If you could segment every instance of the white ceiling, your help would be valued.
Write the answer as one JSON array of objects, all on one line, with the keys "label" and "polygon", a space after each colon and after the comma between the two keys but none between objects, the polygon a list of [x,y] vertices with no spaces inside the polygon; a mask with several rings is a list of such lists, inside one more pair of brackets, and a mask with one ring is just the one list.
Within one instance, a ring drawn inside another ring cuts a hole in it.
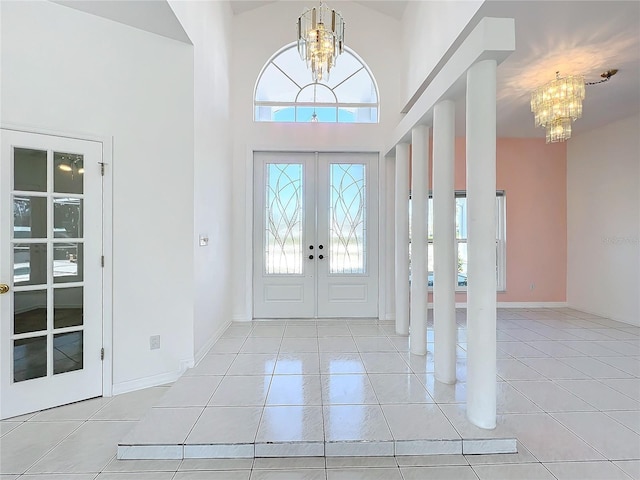
[{"label": "white ceiling", "polygon": [[[557,70],[564,74],[583,74],[587,81],[598,81],[600,73],[612,68],[618,68],[620,72],[607,83],[587,87],[582,117],[573,124],[573,131],[577,133],[597,128],[614,120],[627,117],[640,111],[640,1],[587,0],[583,1],[489,0],[483,4],[475,19],[487,16],[516,18],[516,50],[498,69],[497,127],[499,136],[512,137],[544,137],[544,129],[535,129],[529,104],[531,91],[536,87],[553,79]],[[185,42],[189,39],[166,1],[131,0],[127,1],[99,0],[53,0],[57,3]],[[359,0],[358,3],[398,19],[402,17],[409,1]],[[230,0],[232,10],[237,14],[272,3],[272,0]],[[458,133],[464,132],[464,98],[458,102]],[[317,0],[295,0],[299,5],[310,6],[317,4]],[[340,0],[331,0],[339,6]]]}]

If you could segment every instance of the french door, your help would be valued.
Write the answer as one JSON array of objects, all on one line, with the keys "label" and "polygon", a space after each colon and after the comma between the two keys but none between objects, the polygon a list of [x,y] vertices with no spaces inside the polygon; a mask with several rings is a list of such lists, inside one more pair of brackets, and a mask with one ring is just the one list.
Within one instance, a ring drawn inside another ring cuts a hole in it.
[{"label": "french door", "polygon": [[1,134],[0,169],[0,314],[0,419],[102,395],[102,276],[101,265],[102,243],[102,179],[101,175],[102,143],[2,129]]},{"label": "french door", "polygon": [[305,153],[255,152],[254,157],[254,260],[253,285],[255,318],[295,318],[378,317],[378,246],[377,175],[378,155],[374,153]]}]

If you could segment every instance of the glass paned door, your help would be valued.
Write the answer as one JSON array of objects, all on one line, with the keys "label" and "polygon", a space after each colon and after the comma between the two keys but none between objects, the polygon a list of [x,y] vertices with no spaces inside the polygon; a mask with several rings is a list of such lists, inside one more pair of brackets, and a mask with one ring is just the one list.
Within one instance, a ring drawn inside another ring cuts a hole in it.
[{"label": "glass paned door", "polygon": [[255,153],[254,200],[254,318],[371,317],[378,316],[377,291],[377,231],[376,190],[377,154]]},{"label": "glass paned door", "polygon": [[[102,178],[100,174],[101,143],[14,131],[2,130],[2,155],[0,161],[0,201],[2,217],[0,233],[0,282],[7,286],[8,292],[0,297],[2,340],[0,344],[2,394],[0,398],[0,416],[5,418],[102,394],[102,369],[100,355],[102,340],[101,302],[102,286],[100,259],[102,247]],[[85,261],[87,254],[92,261]]]}]

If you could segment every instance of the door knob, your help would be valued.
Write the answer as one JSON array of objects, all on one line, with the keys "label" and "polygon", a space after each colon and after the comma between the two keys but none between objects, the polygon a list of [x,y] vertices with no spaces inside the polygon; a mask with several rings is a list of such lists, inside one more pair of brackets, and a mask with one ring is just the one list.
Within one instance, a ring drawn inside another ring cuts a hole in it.
[{"label": "door knob", "polygon": [[319,257],[317,257],[321,260],[325,257],[323,255],[319,255]]},{"label": "door knob", "polygon": [[309,255],[308,257],[311,261],[314,257],[313,255]]},{"label": "door knob", "polygon": [[319,249],[323,249],[323,245],[319,245],[318,247]]},{"label": "door knob", "polygon": [[9,292],[10,289],[8,285],[6,284],[0,284],[0,294],[4,294],[8,292]]},{"label": "door knob", "polygon": [[310,245],[309,248],[311,250],[313,250],[314,247],[312,246],[314,245]]}]

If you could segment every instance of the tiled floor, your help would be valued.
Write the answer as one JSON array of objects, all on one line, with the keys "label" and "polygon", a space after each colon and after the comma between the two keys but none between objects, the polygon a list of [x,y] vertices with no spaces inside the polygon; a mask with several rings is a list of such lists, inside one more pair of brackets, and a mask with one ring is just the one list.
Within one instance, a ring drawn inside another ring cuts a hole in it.
[{"label": "tiled floor", "polygon": [[[464,418],[465,381],[465,342],[464,311],[459,311],[459,382],[453,387],[434,382],[432,356],[414,358],[407,354],[407,339],[395,336],[392,323],[366,324],[362,322],[287,322],[231,326],[204,361],[170,388],[157,387],[108,399],[97,399],[0,422],[0,479],[226,479],[396,479],[401,480],[434,478],[473,479],[640,479],[640,328],[566,309],[548,310],[500,310],[498,324],[498,406],[500,427],[518,437],[518,454],[493,455],[437,455],[431,456],[258,458],[254,459],[115,460],[116,445],[141,418],[145,424],[159,414],[165,423],[158,439],[171,441],[177,436],[209,439],[211,433],[261,439],[267,434],[298,435],[312,443],[320,440],[320,431],[334,439],[347,438],[365,423],[372,439],[383,439],[397,431],[409,438],[420,436],[424,428],[474,435],[474,429]],[[241,421],[233,421],[238,409],[243,413]]]}]

